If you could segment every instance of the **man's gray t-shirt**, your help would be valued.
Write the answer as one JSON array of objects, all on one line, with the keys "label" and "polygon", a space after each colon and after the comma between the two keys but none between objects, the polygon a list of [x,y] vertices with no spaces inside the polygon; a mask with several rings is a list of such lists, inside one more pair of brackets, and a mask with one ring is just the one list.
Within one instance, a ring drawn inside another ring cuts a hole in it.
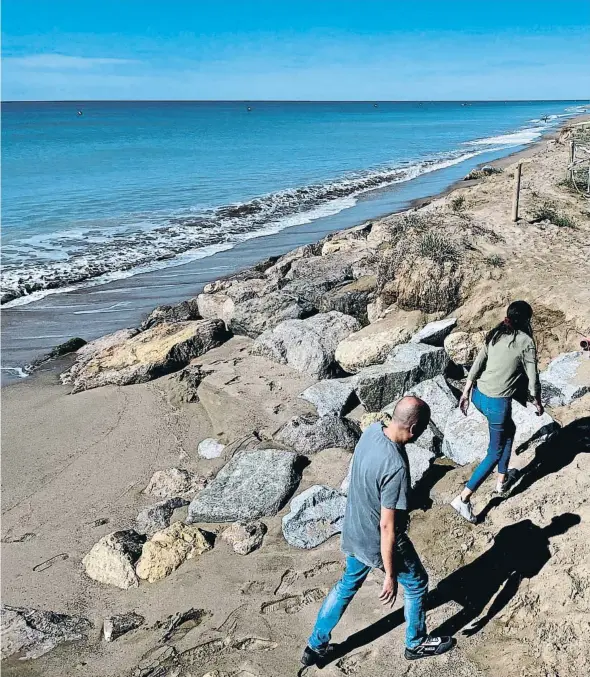
[{"label": "man's gray t-shirt", "polygon": [[409,487],[409,470],[404,447],[392,442],[384,433],[381,423],[374,423],[368,427],[362,435],[354,452],[342,533],[341,547],[345,554],[352,555],[366,565],[376,568],[383,568],[380,546],[380,527],[381,507],[403,511],[401,515],[396,515],[396,532],[405,531],[407,518]]}]

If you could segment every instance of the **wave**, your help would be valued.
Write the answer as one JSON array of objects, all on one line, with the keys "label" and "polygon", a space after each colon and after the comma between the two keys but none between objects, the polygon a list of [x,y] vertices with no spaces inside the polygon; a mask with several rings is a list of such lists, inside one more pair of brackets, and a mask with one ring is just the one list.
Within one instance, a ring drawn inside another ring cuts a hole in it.
[{"label": "wave", "polygon": [[[537,125],[514,132],[466,142],[461,149],[414,163],[385,167],[354,173],[334,181],[278,191],[245,202],[227,205],[214,209],[178,214],[157,214],[123,223],[92,226],[36,236],[7,244],[4,248],[1,303],[6,307],[25,305],[50,294],[98,285],[143,273],[180,265],[232,248],[237,244],[253,238],[274,234],[284,229],[336,214],[355,205],[359,195],[416,178],[421,175],[455,165],[480,154],[528,144],[543,134],[547,127]],[[34,263],[22,266],[23,255]]]}]

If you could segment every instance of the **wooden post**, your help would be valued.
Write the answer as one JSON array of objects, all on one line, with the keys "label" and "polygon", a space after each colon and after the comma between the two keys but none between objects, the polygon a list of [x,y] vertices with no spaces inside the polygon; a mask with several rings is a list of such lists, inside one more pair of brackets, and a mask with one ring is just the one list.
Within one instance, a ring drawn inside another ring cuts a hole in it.
[{"label": "wooden post", "polygon": [[516,167],[514,185],[513,199],[512,210],[512,221],[517,222],[519,218],[518,214],[519,208],[519,196],[521,179],[522,163],[523,162],[519,162]]},{"label": "wooden post", "polygon": [[573,181],[573,165],[575,157],[575,142],[573,139],[570,141],[569,160],[567,175],[566,179],[567,178],[570,182]]}]

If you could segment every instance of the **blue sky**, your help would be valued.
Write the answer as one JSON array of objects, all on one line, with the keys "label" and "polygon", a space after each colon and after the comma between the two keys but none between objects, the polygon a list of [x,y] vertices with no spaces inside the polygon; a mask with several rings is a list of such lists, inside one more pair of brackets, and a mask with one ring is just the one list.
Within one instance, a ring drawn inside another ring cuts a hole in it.
[{"label": "blue sky", "polygon": [[337,0],[2,0],[3,100],[126,99],[281,99],[326,100],[525,99],[588,99],[590,93],[590,0],[560,2],[541,0]]}]

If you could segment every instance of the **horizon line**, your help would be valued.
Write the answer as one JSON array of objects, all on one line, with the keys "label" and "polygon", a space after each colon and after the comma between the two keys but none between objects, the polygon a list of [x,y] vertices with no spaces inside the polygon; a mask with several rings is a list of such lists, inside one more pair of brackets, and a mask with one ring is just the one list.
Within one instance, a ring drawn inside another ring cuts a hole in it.
[{"label": "horizon line", "polygon": [[93,103],[97,102],[112,103],[496,103],[563,102],[590,103],[590,98],[580,99],[575,98],[569,99],[558,99],[435,99],[399,99],[395,100],[383,99],[335,99],[331,100],[313,99],[72,99],[54,100],[42,99],[38,100],[30,99],[0,100],[1,104],[10,103]]}]

